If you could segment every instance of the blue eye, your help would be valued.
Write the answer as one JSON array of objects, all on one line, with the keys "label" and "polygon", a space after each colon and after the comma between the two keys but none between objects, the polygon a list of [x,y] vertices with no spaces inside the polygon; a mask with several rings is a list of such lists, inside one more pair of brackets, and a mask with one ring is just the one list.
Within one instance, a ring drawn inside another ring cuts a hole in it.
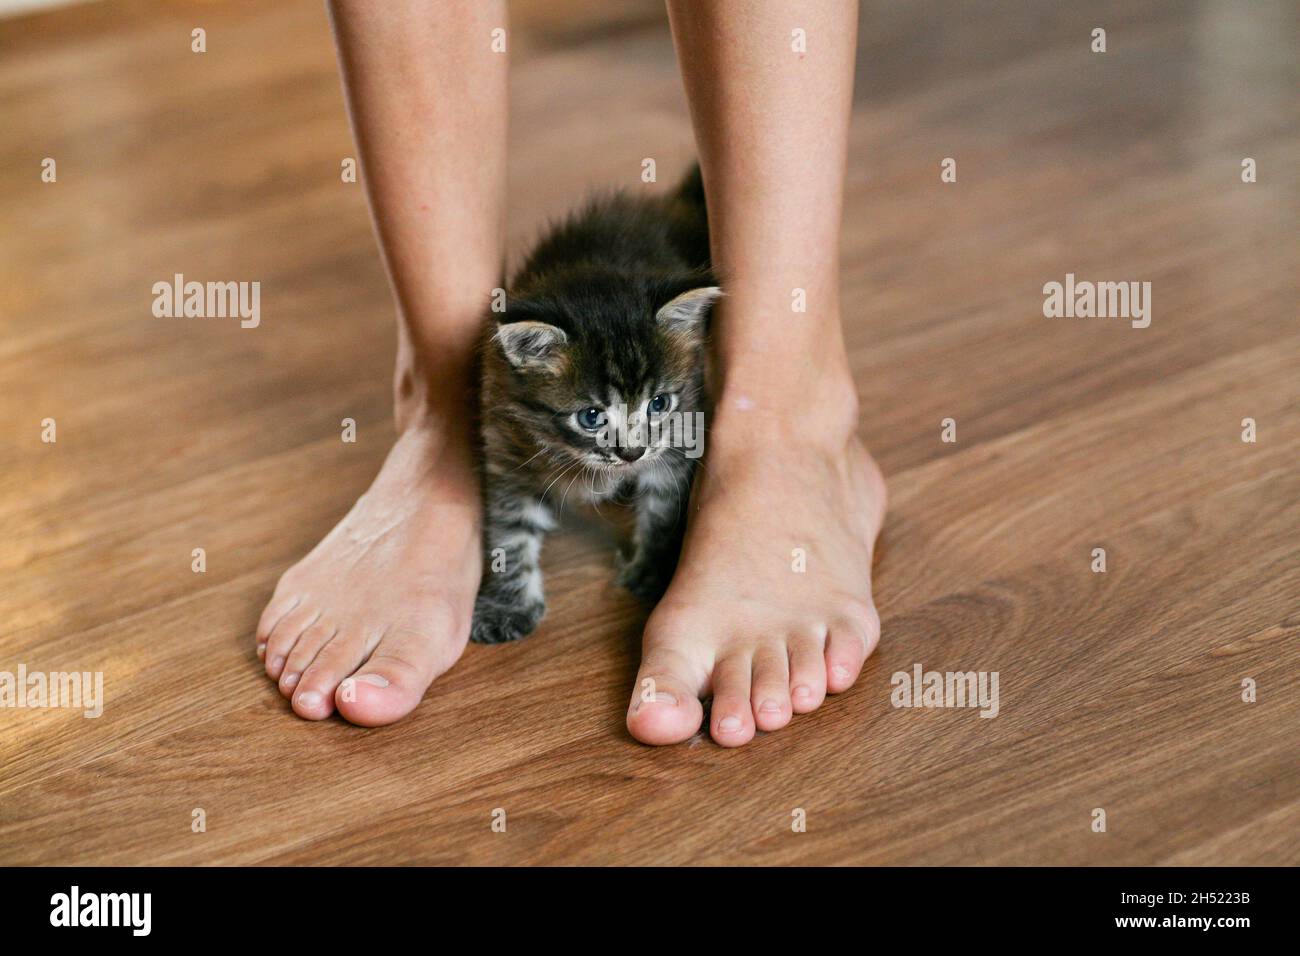
[{"label": "blue eye", "polygon": [[658,415],[667,411],[672,406],[672,397],[670,394],[662,393],[653,397],[648,404],[648,411],[652,414]]},{"label": "blue eye", "polygon": [[606,421],[606,416],[602,409],[593,406],[583,409],[576,413],[576,419],[580,427],[590,431],[593,431],[601,427]]}]

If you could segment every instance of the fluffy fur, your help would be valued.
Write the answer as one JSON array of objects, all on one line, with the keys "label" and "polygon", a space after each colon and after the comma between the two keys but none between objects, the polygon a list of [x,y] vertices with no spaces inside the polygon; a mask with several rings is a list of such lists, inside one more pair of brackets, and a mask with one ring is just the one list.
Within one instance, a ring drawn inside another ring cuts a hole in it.
[{"label": "fluffy fur", "polygon": [[697,168],[670,197],[637,198],[622,192],[592,202],[546,233],[508,287],[505,312],[488,323],[482,356],[481,423],[486,518],[484,578],[475,608],[472,639],[486,644],[515,640],[533,631],[546,610],[539,560],[543,536],[553,528],[565,500],[593,503],[615,498],[633,503],[637,515],[631,555],[624,562],[619,582],[646,600],[657,600],[676,565],[695,460],[690,441],[704,438],[696,427],[706,409],[703,377],[708,312],[720,291],[709,270],[707,215]]}]

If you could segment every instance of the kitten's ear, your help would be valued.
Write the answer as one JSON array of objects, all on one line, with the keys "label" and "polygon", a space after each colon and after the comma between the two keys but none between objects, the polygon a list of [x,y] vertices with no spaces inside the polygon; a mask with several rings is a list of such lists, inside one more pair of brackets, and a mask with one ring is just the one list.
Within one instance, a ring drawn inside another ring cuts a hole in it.
[{"label": "kitten's ear", "polygon": [[702,329],[703,321],[712,305],[723,293],[718,286],[704,286],[690,289],[674,297],[659,309],[656,315],[656,321],[663,327],[671,331],[696,331]]},{"label": "kitten's ear", "polygon": [[507,360],[516,368],[529,368],[541,370],[553,370],[558,367],[561,351],[567,340],[567,335],[562,329],[541,321],[524,320],[500,324],[495,338]]}]

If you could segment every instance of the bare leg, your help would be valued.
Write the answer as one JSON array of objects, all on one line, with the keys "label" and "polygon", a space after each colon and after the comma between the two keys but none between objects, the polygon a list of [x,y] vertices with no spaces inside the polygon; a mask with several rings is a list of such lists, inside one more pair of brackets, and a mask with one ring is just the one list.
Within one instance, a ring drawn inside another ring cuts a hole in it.
[{"label": "bare leg", "polygon": [[[841,210],[857,19],[855,0],[756,0],[737,4],[669,0],[669,12],[692,112],[709,204],[713,259],[728,294],[715,313],[716,409],[680,565],[665,597],[647,623],[642,664],[628,716],[629,731],[646,743],[674,743],[694,734],[702,722],[701,696],[712,694],[711,736],[733,747],[821,705],[825,693],[847,690],[878,640],[879,620],[871,598],[871,553],[883,519],[886,493],[880,472],[856,436],[858,409],[840,326],[838,259]],[[807,54],[791,50],[792,30],[806,30]],[[806,313],[793,310],[798,289],[806,296]]]},{"label": "bare leg", "polygon": [[320,720],[337,709],[352,722],[372,726],[398,720],[418,704],[431,681],[454,663],[465,648],[481,567],[479,488],[473,467],[470,403],[473,348],[492,289],[501,282],[507,103],[507,58],[490,50],[492,29],[506,24],[505,0],[445,0],[434,8],[420,0],[334,1],[330,5],[348,103],[379,241],[396,298],[401,329],[394,385],[398,439],[369,491],[310,554],[284,574],[257,628],[257,639],[269,673],[301,717]]}]

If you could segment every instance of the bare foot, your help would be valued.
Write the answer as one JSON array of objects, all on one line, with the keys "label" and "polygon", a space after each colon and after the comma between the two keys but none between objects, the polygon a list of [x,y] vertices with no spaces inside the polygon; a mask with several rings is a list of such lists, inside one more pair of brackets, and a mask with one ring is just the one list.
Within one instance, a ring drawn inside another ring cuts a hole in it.
[{"label": "bare foot", "polygon": [[426,419],[403,430],[371,487],[313,551],[283,574],[257,628],[258,654],[264,658],[266,670],[299,716],[318,721],[335,710],[354,723],[372,727],[393,722],[415,709],[431,682],[459,658],[468,640],[471,614],[481,571],[479,482],[472,466],[472,448],[465,427],[439,428]]},{"label": "bare foot", "polygon": [[886,490],[879,468],[854,434],[856,411],[852,397],[819,401],[807,393],[784,402],[768,395],[759,409],[750,395],[724,394],[715,412],[704,467],[697,478],[691,519],[679,566],[667,593],[646,624],[642,663],[626,721],[632,735],[647,744],[670,744],[686,740],[700,729],[703,713],[700,697],[712,694],[710,733],[719,744],[731,747],[749,742],[757,729],[772,731],[785,726],[794,714],[815,711],[827,694],[849,689],[878,640],[880,626],[871,591],[872,550],[886,511]]}]

